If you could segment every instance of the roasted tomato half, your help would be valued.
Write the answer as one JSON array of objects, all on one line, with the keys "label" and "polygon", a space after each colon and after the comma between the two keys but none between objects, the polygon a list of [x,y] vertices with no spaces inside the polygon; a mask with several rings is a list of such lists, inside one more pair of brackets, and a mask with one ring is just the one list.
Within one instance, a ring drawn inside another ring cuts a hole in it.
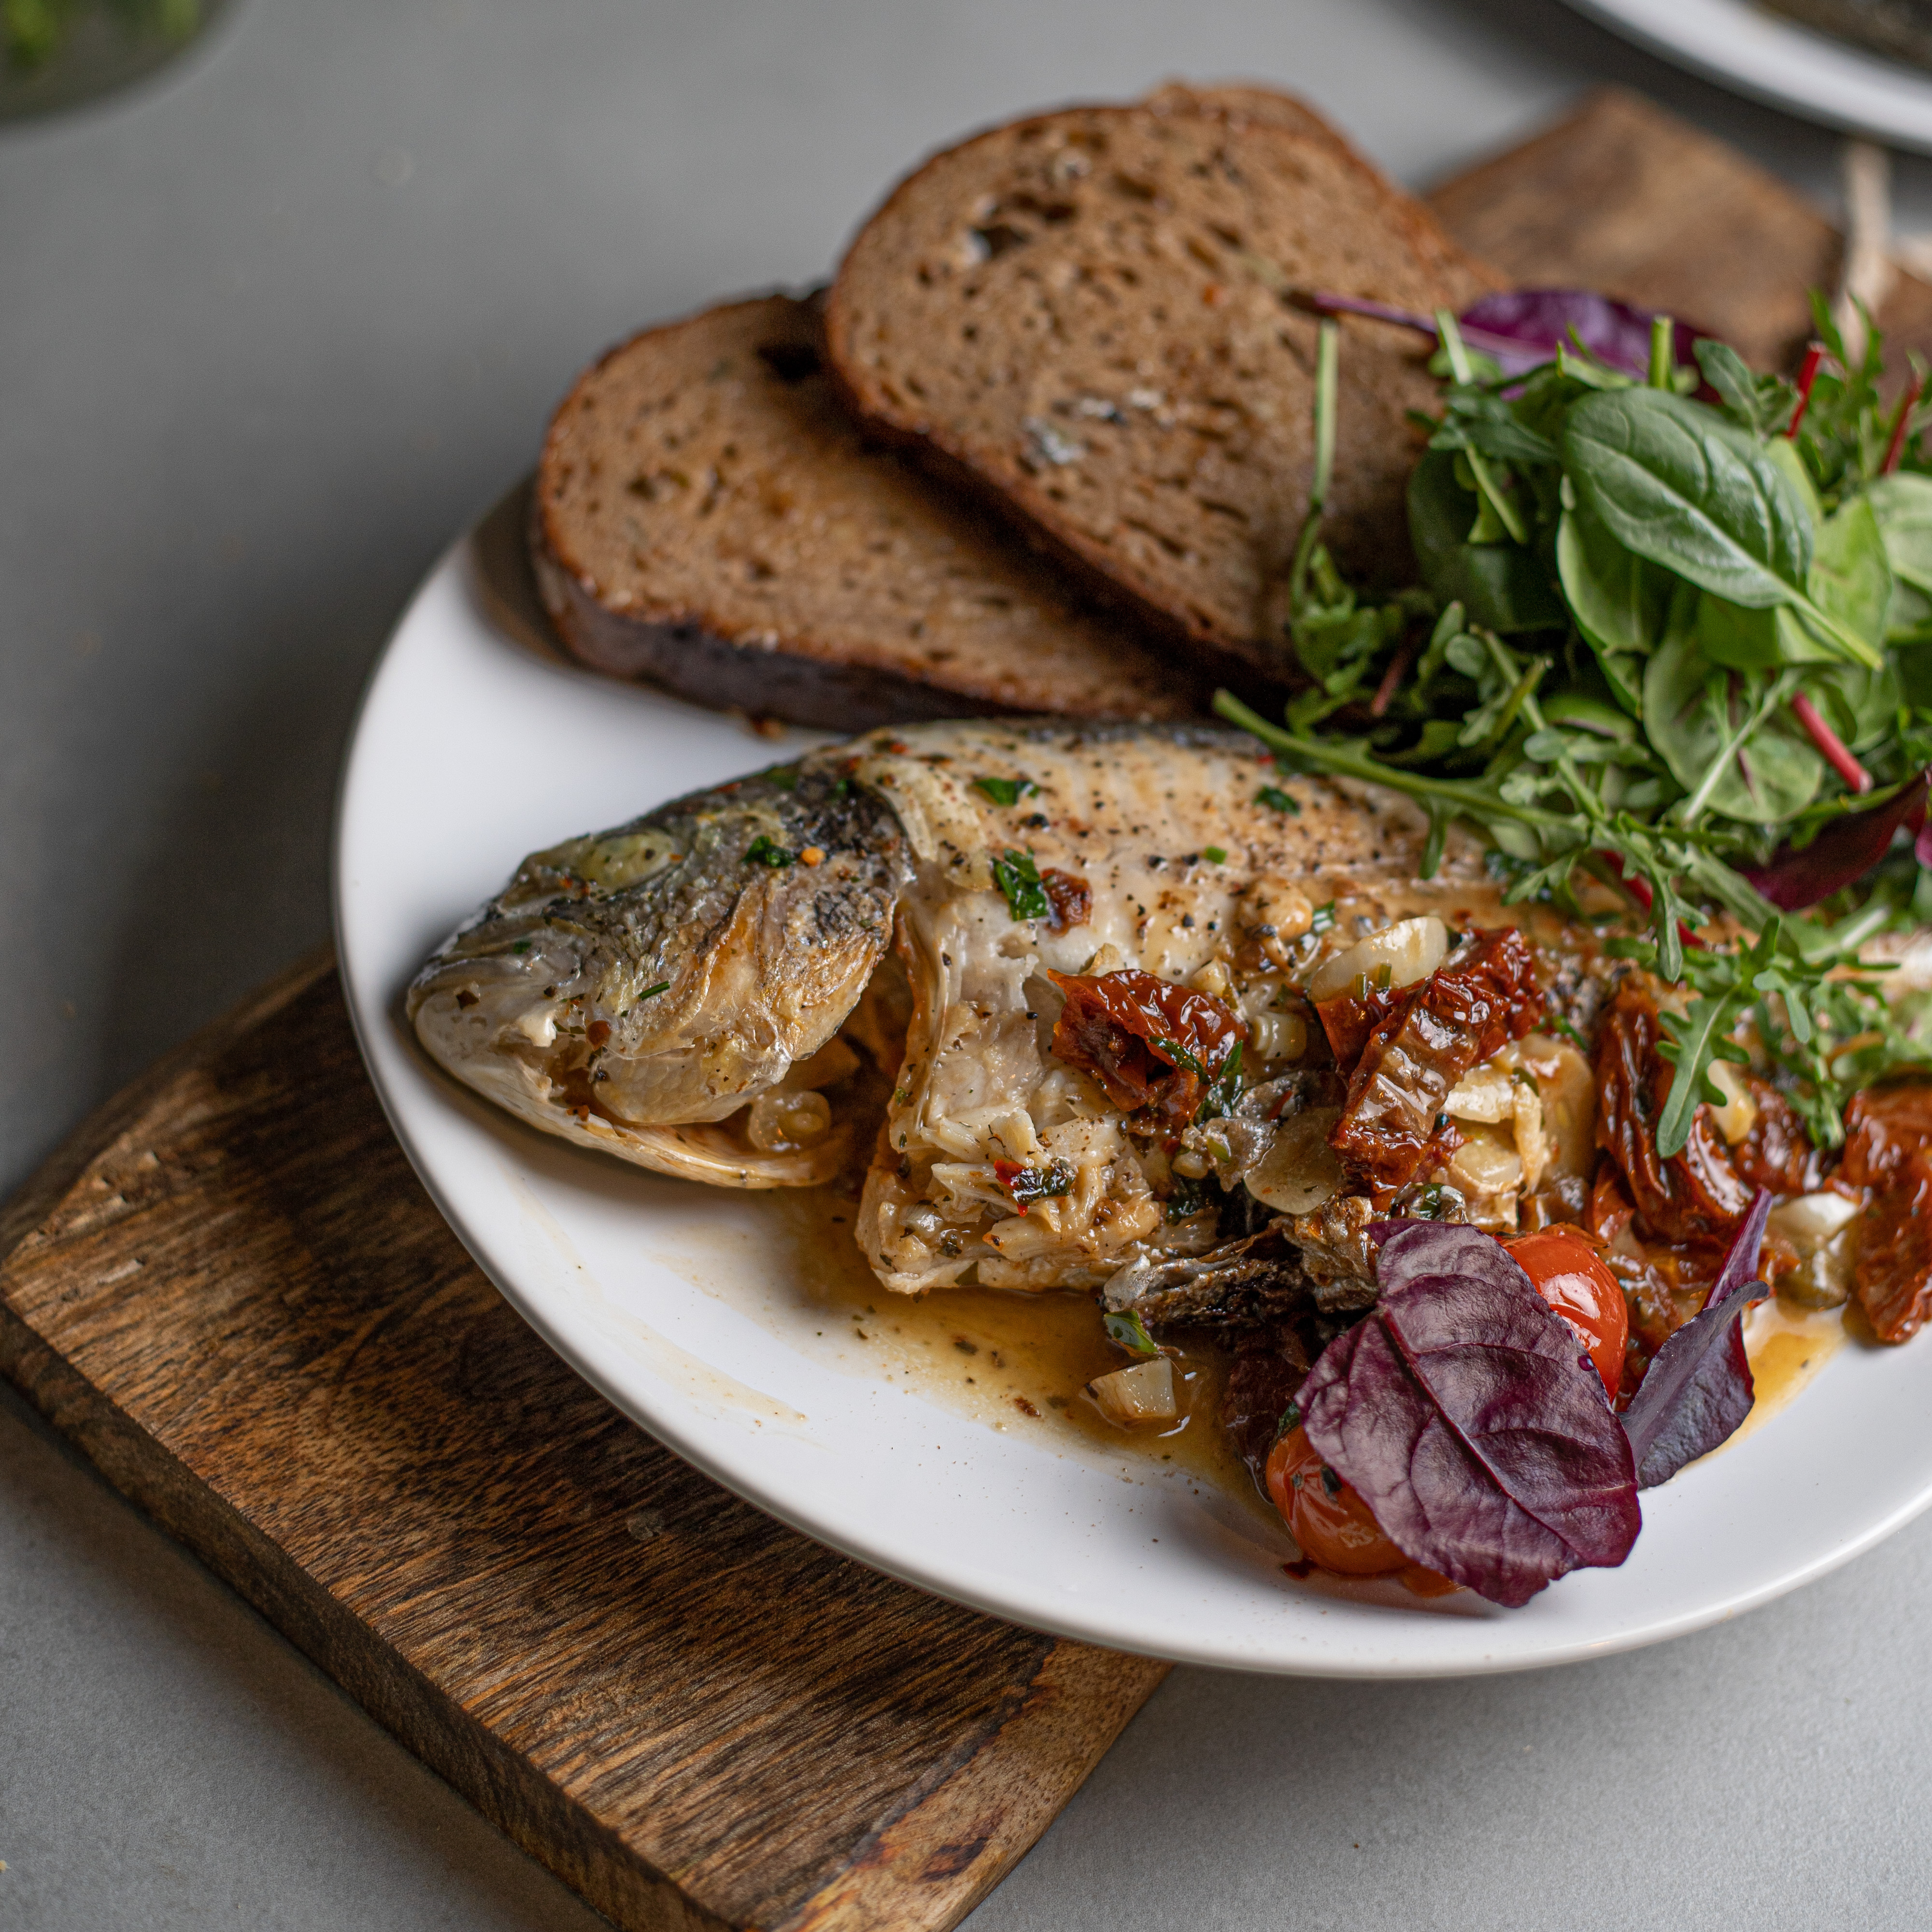
[{"label": "roasted tomato half", "polygon": [[1612,1400],[1621,1382],[1629,1330],[1628,1309],[1620,1285],[1592,1244],[1569,1228],[1556,1226],[1503,1244],[1544,1298],[1582,1341]]},{"label": "roasted tomato half", "polygon": [[1322,1568],[1347,1576],[1383,1575],[1407,1567],[1408,1559],[1384,1532],[1357,1492],[1328,1467],[1300,1426],[1281,1435],[1270,1454],[1264,1474],[1267,1490],[1307,1558]]}]

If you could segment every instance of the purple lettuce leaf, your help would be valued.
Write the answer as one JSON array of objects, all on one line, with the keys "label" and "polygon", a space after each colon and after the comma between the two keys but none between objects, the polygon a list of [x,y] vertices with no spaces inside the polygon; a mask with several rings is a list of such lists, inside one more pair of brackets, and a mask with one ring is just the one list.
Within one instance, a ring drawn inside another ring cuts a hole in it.
[{"label": "purple lettuce leaf", "polygon": [[1920,862],[1932,863],[1927,851],[1928,835],[1922,826],[1927,800],[1927,778],[1923,776],[1882,806],[1832,820],[1802,850],[1782,845],[1763,868],[1738,867],[1742,876],[1770,903],[1784,910],[1798,910],[1814,904],[1858,880],[1884,856],[1901,825],[1918,830]]},{"label": "purple lettuce leaf", "polygon": [[[1505,374],[1518,374],[1553,358],[1558,345],[1569,346],[1572,327],[1586,347],[1608,365],[1636,377],[1648,375],[1652,313],[1588,290],[1565,289],[1522,289],[1490,295],[1478,302],[1460,317],[1466,342],[1496,359]],[[1702,332],[1678,320],[1674,326],[1674,353],[1679,364],[1694,364],[1694,344]]]},{"label": "purple lettuce leaf", "polygon": [[1750,1306],[1771,1292],[1755,1275],[1772,1196],[1760,1188],[1731,1246],[1702,1312],[1672,1334],[1654,1358],[1622,1419],[1642,1488],[1654,1487],[1667,1480],[1687,1463],[1715,1448],[1742,1426],[1754,1402],[1754,1386],[1742,1334],[1742,1318]]},{"label": "purple lettuce leaf", "polygon": [[1298,1396],[1307,1436],[1330,1466],[1354,1487],[1404,1555],[1502,1605],[1514,1608],[1575,1567],[1618,1565],[1624,1559],[1641,1526],[1630,1444],[1569,1330],[1498,1241],[1468,1226],[1415,1221],[1396,1225],[1383,1242],[1377,1263],[1380,1298],[1367,1316],[1325,1348]]}]

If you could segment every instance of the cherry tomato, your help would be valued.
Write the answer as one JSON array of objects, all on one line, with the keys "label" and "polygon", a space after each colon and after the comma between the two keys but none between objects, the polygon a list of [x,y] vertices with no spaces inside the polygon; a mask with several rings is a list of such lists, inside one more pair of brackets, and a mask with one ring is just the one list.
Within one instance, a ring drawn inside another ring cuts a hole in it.
[{"label": "cherry tomato", "polygon": [[1621,1382],[1628,1332],[1628,1311],[1622,1288],[1595,1250],[1583,1238],[1569,1228],[1556,1226],[1503,1244],[1538,1291],[1582,1341],[1612,1400]]},{"label": "cherry tomato", "polygon": [[1381,1575],[1407,1568],[1408,1560],[1382,1528],[1358,1493],[1329,1468],[1299,1425],[1276,1439],[1264,1468],[1264,1481],[1269,1494],[1308,1559],[1328,1570],[1354,1576]]}]

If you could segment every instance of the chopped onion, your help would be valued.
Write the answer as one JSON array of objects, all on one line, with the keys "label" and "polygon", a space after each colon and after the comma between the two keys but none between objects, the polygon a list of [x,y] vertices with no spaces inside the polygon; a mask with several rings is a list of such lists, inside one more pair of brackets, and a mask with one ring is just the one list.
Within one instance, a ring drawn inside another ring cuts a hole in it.
[{"label": "chopped onion", "polygon": [[1164,1356],[1139,1362],[1095,1378],[1088,1384],[1088,1392],[1109,1420],[1123,1425],[1174,1420],[1178,1414],[1172,1362]]},{"label": "chopped onion", "polygon": [[1365,980],[1370,986],[1403,987],[1426,979],[1436,970],[1448,951],[1448,931],[1442,919],[1432,915],[1400,921],[1358,942],[1320,965],[1307,984],[1309,998],[1318,1003],[1344,995]]},{"label": "chopped onion", "polygon": [[1768,1226],[1789,1240],[1799,1256],[1798,1266],[1778,1279],[1778,1290],[1780,1297],[1807,1307],[1822,1309],[1841,1306],[1850,1296],[1857,1258],[1858,1205],[1856,1202],[1834,1192],[1822,1192],[1796,1197],[1772,1210]]}]

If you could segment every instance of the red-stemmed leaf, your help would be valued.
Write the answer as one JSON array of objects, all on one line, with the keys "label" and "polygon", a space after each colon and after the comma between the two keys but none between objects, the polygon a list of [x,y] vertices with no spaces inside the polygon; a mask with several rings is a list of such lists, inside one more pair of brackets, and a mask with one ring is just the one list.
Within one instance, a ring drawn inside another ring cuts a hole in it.
[{"label": "red-stemmed leaf", "polygon": [[1802,850],[1782,845],[1764,868],[1738,867],[1742,876],[1770,903],[1784,910],[1803,910],[1857,881],[1884,856],[1901,826],[1918,832],[1920,862],[1932,864],[1924,826],[1927,800],[1927,777],[1924,775],[1882,806],[1833,819]]},{"label": "red-stemmed leaf", "polygon": [[1516,1607],[1574,1568],[1620,1564],[1641,1527],[1629,1442],[1569,1330],[1496,1240],[1466,1226],[1419,1222],[1398,1224],[1379,1250],[1377,1306],[1324,1350],[1298,1395],[1304,1428],[1325,1460],[1356,1490],[1403,1554],[1502,1605]]},{"label": "red-stemmed leaf", "polygon": [[1641,1489],[1666,1482],[1684,1465],[1718,1447],[1742,1425],[1754,1401],[1754,1382],[1742,1334],[1742,1318],[1750,1305],[1771,1292],[1755,1275],[1772,1200],[1769,1192],[1760,1189],[1730,1249],[1702,1312],[1672,1334],[1654,1358],[1623,1418]]}]

